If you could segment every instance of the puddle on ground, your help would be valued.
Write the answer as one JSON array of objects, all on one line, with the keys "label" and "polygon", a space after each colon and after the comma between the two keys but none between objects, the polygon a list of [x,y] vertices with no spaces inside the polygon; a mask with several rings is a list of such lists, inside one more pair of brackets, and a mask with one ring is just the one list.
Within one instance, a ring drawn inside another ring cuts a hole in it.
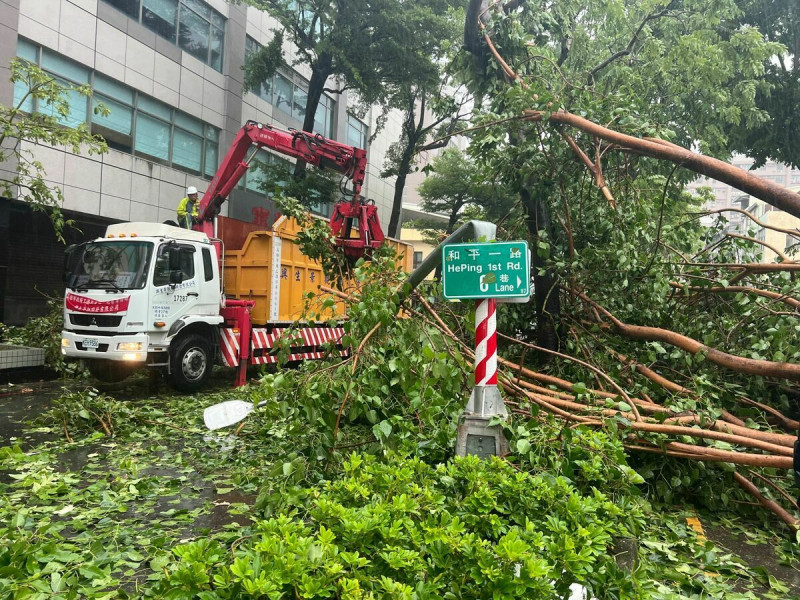
[{"label": "puddle on ground", "polygon": [[31,447],[54,437],[52,433],[32,432],[25,432],[25,423],[37,417],[50,408],[52,400],[62,394],[61,386],[49,382],[41,384],[6,385],[0,386],[0,445],[19,445],[24,448]]},{"label": "puddle on ground", "polygon": [[[242,494],[234,489],[233,491],[223,494],[216,495],[213,500],[213,508],[211,514],[200,517],[195,523],[195,527],[200,527],[207,526],[213,531],[219,530],[229,524],[234,523],[240,526],[247,526],[251,524],[253,516],[251,510],[240,513],[231,511],[232,507],[238,504],[242,504],[252,509],[256,499],[256,495],[250,494]],[[207,525],[200,523],[207,518]]]},{"label": "puddle on ground", "polygon": [[80,473],[90,460],[106,454],[109,449],[101,444],[91,444],[89,445],[70,448],[58,455],[57,469],[62,472],[69,472]]},{"label": "puddle on ground", "polygon": [[[24,451],[56,438],[58,434],[50,430],[44,431],[26,430],[26,425],[51,407],[52,400],[62,394],[61,385],[53,385],[54,381],[16,385],[0,385],[0,446],[18,446]],[[0,484],[8,484],[13,481],[8,470],[0,468]]]},{"label": "puddle on ground", "polygon": [[787,598],[800,598],[800,570],[787,565],[781,564],[772,546],[767,544],[754,544],[748,543],[746,537],[734,534],[720,526],[703,524],[705,534],[713,543],[738,556],[751,567],[764,567],[768,573],[790,587]]}]

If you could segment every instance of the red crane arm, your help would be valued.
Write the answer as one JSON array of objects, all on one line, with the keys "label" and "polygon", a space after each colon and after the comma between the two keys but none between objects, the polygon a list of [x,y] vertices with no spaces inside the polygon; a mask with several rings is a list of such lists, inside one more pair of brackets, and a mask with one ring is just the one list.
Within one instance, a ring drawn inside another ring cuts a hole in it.
[{"label": "red crane arm", "polygon": [[267,148],[317,166],[338,172],[352,180],[353,196],[351,203],[354,207],[360,206],[360,193],[365,177],[367,159],[365,150],[327,139],[320,135],[297,131],[286,131],[249,120],[240,130],[205,193],[198,208],[200,222],[209,222],[218,214],[223,203],[249,167],[250,160],[255,154],[255,149],[249,159],[245,160],[246,155],[251,146],[258,148]]}]

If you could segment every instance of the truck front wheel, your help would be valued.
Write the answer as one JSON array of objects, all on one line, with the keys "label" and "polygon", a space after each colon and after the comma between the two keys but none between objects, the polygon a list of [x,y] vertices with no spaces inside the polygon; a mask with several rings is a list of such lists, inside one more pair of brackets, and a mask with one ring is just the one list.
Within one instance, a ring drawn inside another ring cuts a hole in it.
[{"label": "truck front wheel", "polygon": [[203,387],[212,370],[212,361],[210,344],[204,337],[194,334],[190,334],[178,340],[170,352],[170,371],[168,378],[170,385],[181,392],[194,392]]}]

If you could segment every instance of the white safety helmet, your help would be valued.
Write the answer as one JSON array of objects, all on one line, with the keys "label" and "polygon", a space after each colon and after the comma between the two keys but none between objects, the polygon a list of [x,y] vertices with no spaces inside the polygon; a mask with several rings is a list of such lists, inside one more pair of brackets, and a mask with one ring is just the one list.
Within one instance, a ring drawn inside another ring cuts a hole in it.
[{"label": "white safety helmet", "polygon": [[198,192],[197,188],[193,186],[189,186],[187,189],[187,195],[197,194]]}]

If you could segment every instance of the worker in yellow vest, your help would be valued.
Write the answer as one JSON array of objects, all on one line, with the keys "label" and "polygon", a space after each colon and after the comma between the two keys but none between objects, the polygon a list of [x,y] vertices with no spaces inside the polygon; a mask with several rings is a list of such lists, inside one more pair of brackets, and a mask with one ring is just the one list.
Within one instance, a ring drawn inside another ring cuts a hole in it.
[{"label": "worker in yellow vest", "polygon": [[191,229],[193,224],[196,222],[199,215],[198,210],[198,192],[197,188],[193,186],[189,186],[186,191],[187,196],[182,199],[177,209],[178,222],[181,228]]}]

